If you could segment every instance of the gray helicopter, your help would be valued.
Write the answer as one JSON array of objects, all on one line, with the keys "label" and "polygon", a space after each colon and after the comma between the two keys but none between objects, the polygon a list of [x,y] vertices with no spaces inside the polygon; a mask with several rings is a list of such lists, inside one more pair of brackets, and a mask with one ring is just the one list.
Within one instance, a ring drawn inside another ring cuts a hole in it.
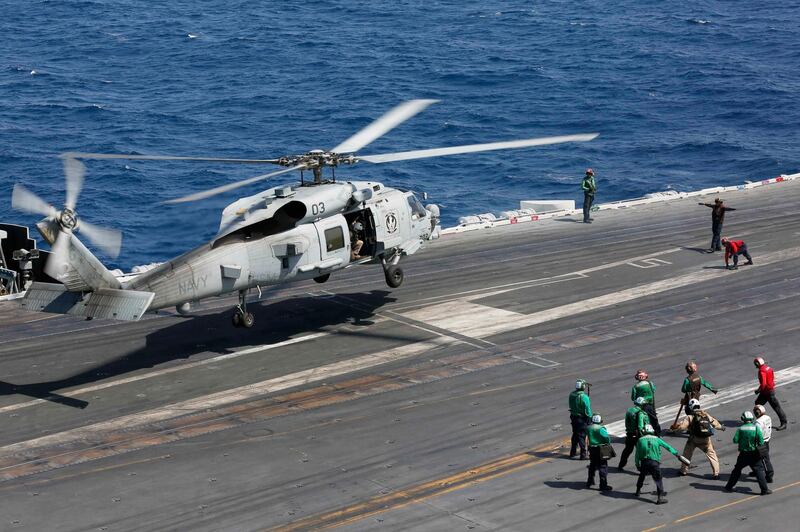
[{"label": "gray helicopter", "polygon": [[[430,157],[592,140],[598,134],[582,134],[410,151],[375,155],[355,155],[359,150],[437,101],[433,100],[413,100],[402,103],[330,151],[314,150],[303,154],[272,159],[231,159],[225,158],[85,153],[71,152],[62,154],[66,181],[66,202],[60,211],[19,184],[13,187],[12,208],[46,216],[36,227],[52,248],[44,271],[59,283],[33,282],[21,303],[25,309],[118,320],[139,320],[145,312],[175,306],[179,314],[189,313],[193,302],[222,294],[238,292],[239,302],[232,316],[234,326],[253,327],[254,315],[246,310],[249,290],[308,278],[324,284],[333,272],[358,264],[381,264],[388,287],[398,288],[405,278],[399,260],[418,251],[426,241],[438,236],[439,209],[435,204],[424,207],[412,191],[403,191],[370,181],[336,181],[334,168],[363,161],[377,164]],[[245,164],[276,164],[285,168],[165,202],[174,203],[196,201],[291,172],[300,172],[300,184],[278,186],[235,201],[223,210],[218,233],[211,241],[137,276],[114,276],[76,237],[78,231],[111,256],[119,255],[122,233],[78,220],[76,205],[86,172],[82,160],[110,159],[219,162]],[[323,179],[323,168],[330,168],[331,179]],[[313,179],[305,180],[305,170],[313,173]]]}]

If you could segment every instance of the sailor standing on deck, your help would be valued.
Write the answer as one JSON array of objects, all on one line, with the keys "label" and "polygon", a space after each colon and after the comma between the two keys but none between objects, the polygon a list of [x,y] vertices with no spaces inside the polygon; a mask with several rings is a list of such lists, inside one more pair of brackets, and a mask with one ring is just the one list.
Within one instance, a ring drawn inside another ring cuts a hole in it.
[{"label": "sailor standing on deck", "polygon": [[775,394],[774,372],[772,368],[768,366],[763,357],[758,357],[754,359],[754,364],[758,370],[758,377],[759,385],[755,392],[757,396],[754,404],[763,405],[767,402],[771,405],[776,412],[779,418],[780,424],[775,430],[780,431],[787,429],[787,417],[778,400]]},{"label": "sailor standing on deck", "polygon": [[687,405],[691,399],[700,399],[702,387],[706,388],[716,395],[719,391],[715,388],[698,373],[698,365],[693,359],[686,364],[685,369],[688,374],[683,383],[681,392],[685,394],[680,404]]},{"label": "sailor standing on deck", "polygon": [[581,186],[584,193],[583,212],[583,223],[591,223],[590,210],[594,200],[595,194],[597,189],[593,169],[588,168],[582,181]]},{"label": "sailor standing on deck", "polygon": [[[676,431],[687,430],[689,435],[683,451],[683,456],[691,461],[695,448],[700,449],[707,456],[711,466],[713,479],[718,480],[720,471],[719,462],[711,437],[714,433],[714,429],[725,430],[719,421],[700,408],[700,402],[694,398],[689,400],[687,417],[671,426],[669,430]],[[682,476],[688,475],[689,465],[683,463],[680,472]]]},{"label": "sailor standing on deck", "polygon": [[660,468],[661,454],[662,447],[681,460],[681,462],[688,465],[688,460],[678,454],[677,450],[672,447],[660,438],[654,435],[654,429],[651,425],[647,425],[644,430],[644,434],[639,439],[637,443],[635,459],[636,466],[640,471],[636,486],[636,497],[640,497],[645,477],[651,475],[656,484],[657,490],[657,500],[656,504],[664,504],[668,502],[664,497],[666,493],[663,486],[662,475]]},{"label": "sailor standing on deck", "polygon": [[766,414],[766,408],[762,405],[755,405],[753,411],[755,418],[755,422],[761,430],[764,441],[764,445],[758,448],[765,471],[766,483],[773,483],[774,469],[771,463],[770,454],[770,443],[772,431],[772,421],[770,416]]},{"label": "sailor standing on deck", "polygon": [[707,252],[722,251],[720,237],[724,220],[725,211],[732,211],[737,209],[724,206],[723,202],[720,198],[716,198],[714,204],[704,203],[699,203],[699,205],[706,206],[712,208],[712,239],[710,248]]},{"label": "sailor standing on deck", "polygon": [[639,369],[635,376],[637,383],[632,387],[631,394],[631,400],[635,402],[638,397],[643,397],[645,402],[641,409],[649,416],[651,425],[653,426],[655,435],[660,437],[661,429],[656,412],[654,395],[655,393],[655,385],[648,380],[648,374],[645,370]]},{"label": "sailor standing on deck", "polygon": [[734,435],[733,442],[738,444],[739,454],[735,465],[724,488],[725,492],[731,492],[740,478],[742,470],[749,466],[755,472],[762,495],[767,495],[773,493],[767,486],[764,468],[758,448],[764,445],[763,435],[760,426],[755,423],[755,415],[750,411],[744,411],[741,417],[742,424]]},{"label": "sailor standing on deck", "polygon": [[611,491],[612,487],[608,485],[607,479],[608,469],[608,456],[613,457],[613,447],[608,454],[604,454],[612,442],[605,426],[602,425],[602,418],[600,414],[594,414],[592,418],[592,424],[588,426],[587,432],[589,445],[589,454],[590,462],[588,468],[587,488],[591,488],[594,484],[595,472],[599,472],[600,491]]},{"label": "sailor standing on deck", "polygon": [[587,427],[590,422],[592,417],[592,413],[588,390],[589,385],[584,379],[577,379],[575,385],[575,389],[569,394],[569,406],[572,431],[570,458],[575,458],[578,447],[580,448],[580,459],[584,460],[588,459],[586,447]]},{"label": "sailor standing on deck", "polygon": [[631,453],[635,450],[637,441],[643,433],[644,429],[649,423],[649,417],[641,408],[645,403],[644,397],[637,397],[632,407],[627,410],[625,417],[625,427],[626,431],[625,446],[622,452],[618,466],[619,471],[623,470]]}]

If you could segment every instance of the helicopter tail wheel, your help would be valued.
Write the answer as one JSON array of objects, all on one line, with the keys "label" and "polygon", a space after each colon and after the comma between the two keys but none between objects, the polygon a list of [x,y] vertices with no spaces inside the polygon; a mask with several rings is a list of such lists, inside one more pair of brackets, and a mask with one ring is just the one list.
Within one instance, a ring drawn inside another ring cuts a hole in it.
[{"label": "helicopter tail wheel", "polygon": [[392,288],[396,288],[400,286],[404,279],[404,273],[401,267],[396,265],[391,265],[386,268],[385,273],[386,282],[388,286]]},{"label": "helicopter tail wheel", "polygon": [[313,278],[315,282],[319,283],[321,284],[326,282],[330,277],[330,273],[326,273],[328,274],[321,275]]}]

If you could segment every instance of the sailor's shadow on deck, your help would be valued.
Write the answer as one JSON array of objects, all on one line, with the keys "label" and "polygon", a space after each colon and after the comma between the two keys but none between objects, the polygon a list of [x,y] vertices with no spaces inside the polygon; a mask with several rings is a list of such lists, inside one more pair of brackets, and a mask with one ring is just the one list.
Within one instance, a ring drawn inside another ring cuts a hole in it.
[{"label": "sailor's shadow on deck", "polygon": [[249,303],[248,308],[256,316],[256,325],[251,329],[235,328],[231,323],[231,310],[204,315],[193,316],[186,319],[166,318],[162,321],[171,324],[147,334],[144,347],[127,352],[114,352],[111,345],[105,361],[91,368],[64,378],[35,383],[19,384],[0,381],[0,395],[22,395],[75,408],[85,408],[89,402],[59,394],[59,390],[80,386],[160,365],[171,361],[190,358],[195,355],[206,352],[225,354],[256,345],[272,344],[287,340],[303,333],[317,332],[331,326],[352,325],[357,327],[336,330],[336,334],[352,336],[354,342],[361,338],[409,341],[415,340],[401,334],[386,334],[367,329],[366,325],[373,324],[369,319],[383,306],[396,301],[388,291],[374,290],[370,292],[344,294],[330,297],[306,296],[282,300],[272,303]]}]

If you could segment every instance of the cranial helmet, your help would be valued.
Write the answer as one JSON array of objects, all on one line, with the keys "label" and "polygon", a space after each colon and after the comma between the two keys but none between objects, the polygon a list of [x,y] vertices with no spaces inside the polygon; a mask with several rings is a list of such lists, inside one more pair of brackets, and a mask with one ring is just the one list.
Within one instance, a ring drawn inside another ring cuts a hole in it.
[{"label": "cranial helmet", "polygon": [[575,389],[578,390],[584,390],[585,388],[585,381],[582,379],[577,379],[575,383]]},{"label": "cranial helmet", "polygon": [[715,201],[716,204],[720,204],[724,202],[723,201],[721,198],[716,198]]},{"label": "cranial helmet", "polygon": [[756,367],[759,367],[766,364],[765,359],[761,357],[756,357],[753,361],[753,362]]},{"label": "cranial helmet", "polygon": [[654,432],[655,432],[653,427],[651,424],[647,424],[643,429],[643,432],[646,434],[654,434]]},{"label": "cranial helmet", "polygon": [[593,169],[591,168],[587,168],[586,170],[586,174],[589,175],[594,175]]},{"label": "cranial helmet", "polygon": [[592,417],[592,422],[596,424],[598,424],[602,423],[602,418],[600,414],[594,414]]},{"label": "cranial helmet", "polygon": [[765,414],[766,410],[764,406],[762,405],[755,405],[753,409],[753,414],[754,412],[755,416],[759,417]]},{"label": "cranial helmet", "polygon": [[693,398],[689,400],[688,406],[690,410],[699,410],[700,408],[700,404],[699,400]]},{"label": "cranial helmet", "polygon": [[754,421],[755,418],[753,412],[749,411],[744,411],[741,416],[741,420],[744,422],[750,422]]},{"label": "cranial helmet", "polygon": [[692,361],[687,362],[685,366],[686,371],[688,374],[692,374],[696,372],[698,368],[697,364],[694,360],[690,360]]},{"label": "cranial helmet", "polygon": [[644,370],[643,369],[639,369],[635,375],[635,379],[639,381],[646,380],[647,380],[648,377],[648,373]]}]

